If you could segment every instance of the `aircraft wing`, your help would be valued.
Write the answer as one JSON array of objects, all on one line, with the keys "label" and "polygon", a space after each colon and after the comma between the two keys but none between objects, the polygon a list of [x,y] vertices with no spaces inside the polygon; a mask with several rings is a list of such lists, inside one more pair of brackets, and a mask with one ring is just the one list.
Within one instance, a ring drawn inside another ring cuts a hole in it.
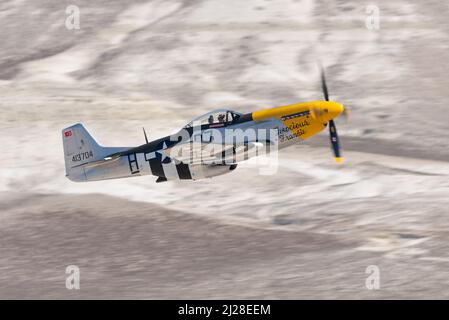
[{"label": "aircraft wing", "polygon": [[259,151],[264,148],[265,145],[261,142],[249,142],[241,145],[194,142],[191,141],[186,143],[178,144],[170,148],[165,149],[162,151],[166,156],[186,164],[194,165],[199,164],[203,165],[218,164],[234,164],[248,159],[257,155]]}]

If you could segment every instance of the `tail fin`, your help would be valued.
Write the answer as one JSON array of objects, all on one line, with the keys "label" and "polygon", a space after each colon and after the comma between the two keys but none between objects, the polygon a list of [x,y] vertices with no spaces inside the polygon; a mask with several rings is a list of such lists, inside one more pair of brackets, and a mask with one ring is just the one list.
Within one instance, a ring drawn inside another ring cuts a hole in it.
[{"label": "tail fin", "polygon": [[82,124],[76,124],[62,130],[62,135],[65,161],[66,175],[71,181],[87,181],[83,166],[88,163],[104,159],[106,157],[116,152],[122,151],[127,148],[106,148],[99,145],[87,131]]}]

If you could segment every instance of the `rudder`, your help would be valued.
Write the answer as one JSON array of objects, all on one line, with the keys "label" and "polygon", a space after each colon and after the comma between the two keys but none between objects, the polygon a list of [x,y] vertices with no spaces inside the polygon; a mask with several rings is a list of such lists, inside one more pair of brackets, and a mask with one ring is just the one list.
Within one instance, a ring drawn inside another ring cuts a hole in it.
[{"label": "rudder", "polygon": [[62,135],[65,161],[66,175],[71,181],[86,181],[86,177],[82,165],[94,161],[102,159],[112,152],[114,148],[105,148],[99,145],[88,132],[83,125],[78,123],[62,130]]}]

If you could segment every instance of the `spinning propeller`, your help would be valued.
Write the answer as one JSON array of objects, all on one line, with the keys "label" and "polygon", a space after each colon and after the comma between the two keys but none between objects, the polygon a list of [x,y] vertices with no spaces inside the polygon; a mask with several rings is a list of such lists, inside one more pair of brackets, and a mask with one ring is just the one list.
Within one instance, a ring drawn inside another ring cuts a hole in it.
[{"label": "spinning propeller", "polygon": [[[332,119],[330,120],[329,121],[329,130],[331,146],[334,154],[335,160],[338,163],[342,161],[343,159],[341,155],[339,140],[335,123],[333,119]],[[321,83],[324,97],[326,101],[329,101],[329,95],[325,77],[325,74],[323,68],[321,68]],[[347,110],[347,108],[345,108],[343,112],[346,119],[347,120],[349,116],[349,114]]]}]

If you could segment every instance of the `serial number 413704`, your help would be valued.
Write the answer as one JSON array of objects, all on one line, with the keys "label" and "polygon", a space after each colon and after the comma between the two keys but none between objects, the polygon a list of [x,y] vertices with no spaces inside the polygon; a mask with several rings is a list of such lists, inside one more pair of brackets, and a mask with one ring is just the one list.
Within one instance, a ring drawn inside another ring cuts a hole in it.
[{"label": "serial number 413704", "polygon": [[77,162],[86,160],[90,158],[93,158],[93,151],[89,150],[91,151],[84,152],[77,154],[72,157],[72,162]]}]

